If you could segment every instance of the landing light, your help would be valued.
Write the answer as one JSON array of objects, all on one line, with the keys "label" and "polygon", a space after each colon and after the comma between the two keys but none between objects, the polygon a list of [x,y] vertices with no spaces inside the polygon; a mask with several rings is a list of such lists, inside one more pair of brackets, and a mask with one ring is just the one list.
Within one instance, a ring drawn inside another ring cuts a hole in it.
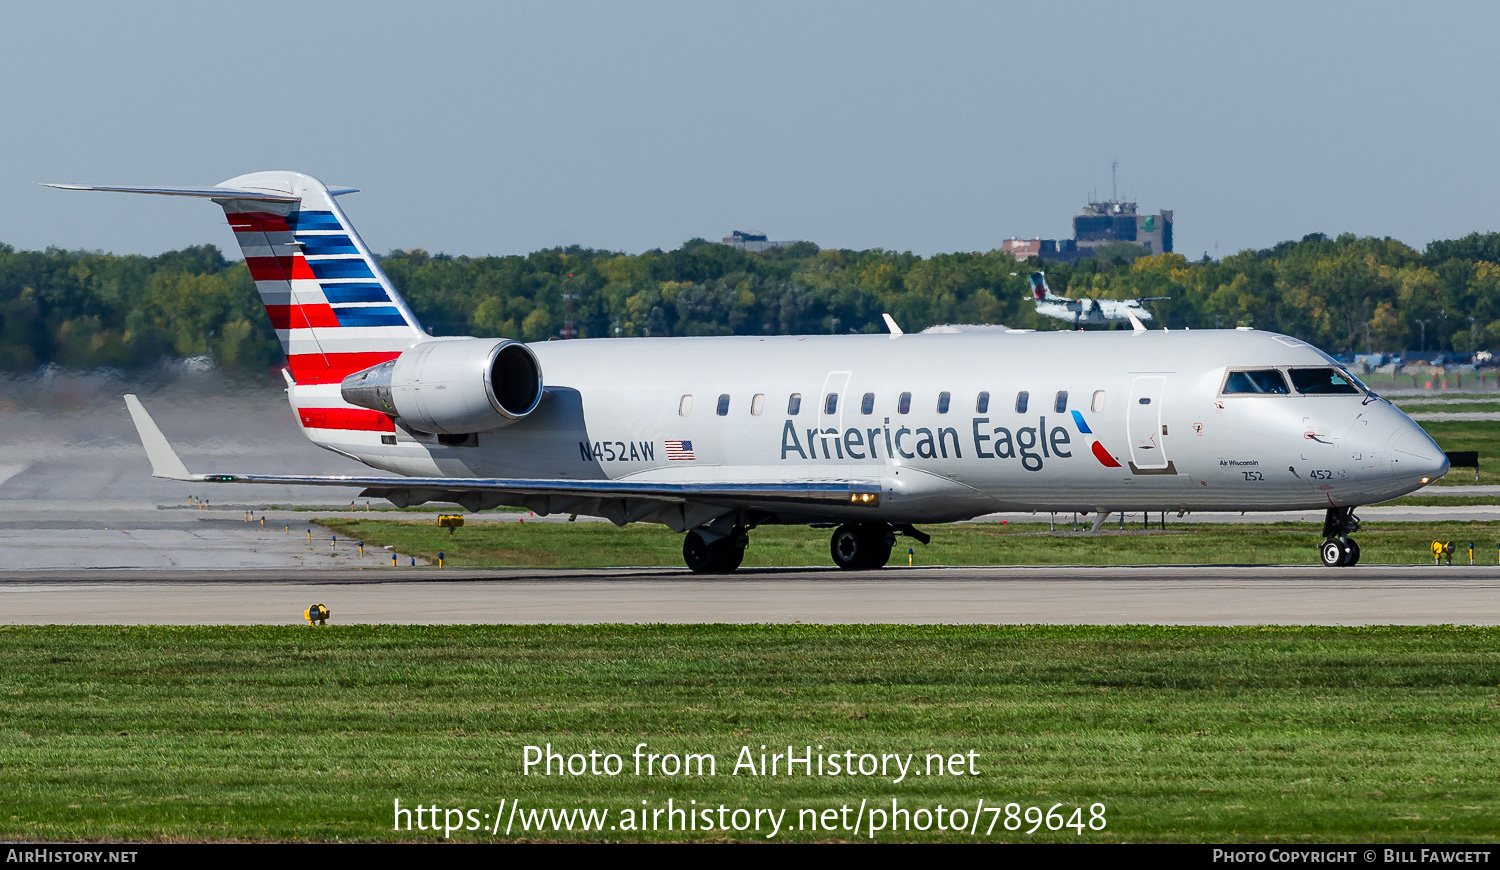
[{"label": "landing light", "polygon": [[1420,483],[1425,485],[1430,482],[1431,478],[1427,477],[1420,478]]},{"label": "landing light", "polygon": [[879,494],[871,493],[855,493],[851,495],[850,503],[855,505],[868,506],[875,506],[879,504]]}]

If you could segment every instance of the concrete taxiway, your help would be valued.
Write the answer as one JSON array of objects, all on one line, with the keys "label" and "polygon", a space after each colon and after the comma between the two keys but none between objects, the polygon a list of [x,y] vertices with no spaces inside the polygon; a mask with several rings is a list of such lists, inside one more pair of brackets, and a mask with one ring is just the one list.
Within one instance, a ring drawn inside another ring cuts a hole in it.
[{"label": "concrete taxiway", "polygon": [[846,573],[833,568],[743,570],[732,576],[705,578],[680,570],[644,569],[539,572],[418,569],[327,569],[293,577],[283,570],[193,571],[189,570],[13,571],[0,575],[0,622],[16,624],[288,624],[301,621],[302,611],[315,602],[330,607],[334,624],[615,623],[764,623],[1296,625],[1431,624],[1500,625],[1500,567],[1366,566],[1350,568],[1238,566],[1182,567],[1123,567],[888,568],[877,572]]}]

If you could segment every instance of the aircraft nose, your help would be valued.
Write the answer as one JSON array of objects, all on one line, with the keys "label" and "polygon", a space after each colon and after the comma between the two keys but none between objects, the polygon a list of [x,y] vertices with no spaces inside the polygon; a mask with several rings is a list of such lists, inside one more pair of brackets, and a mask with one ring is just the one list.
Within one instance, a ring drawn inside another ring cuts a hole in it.
[{"label": "aircraft nose", "polygon": [[1446,474],[1449,469],[1449,463],[1446,455],[1426,432],[1419,427],[1414,426],[1399,434],[1392,444],[1391,455],[1391,468],[1397,479],[1404,482],[1425,483],[1435,480]]}]

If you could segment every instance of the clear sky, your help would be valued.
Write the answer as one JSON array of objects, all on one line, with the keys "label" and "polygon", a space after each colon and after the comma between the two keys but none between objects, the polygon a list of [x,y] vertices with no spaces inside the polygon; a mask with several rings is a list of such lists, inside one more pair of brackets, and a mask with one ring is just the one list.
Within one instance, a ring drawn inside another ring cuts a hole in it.
[{"label": "clear sky", "polygon": [[1176,250],[1191,257],[1229,254],[1316,232],[1393,236],[1413,245],[1500,228],[1497,172],[1500,4],[1288,3],[440,3],[7,3],[0,43],[4,127],[0,139],[0,241],[28,249],[53,246],[147,253],[207,242],[234,248],[218,209],[203,202],[55,191],[34,183],[212,184],[246,171],[289,168],[364,190],[343,204],[373,249],[414,248],[480,256],[572,244],[635,252],[748,228],[832,247],[944,252],[994,249],[1007,236],[1069,237],[1071,216],[1093,191],[1109,195],[1111,160],[1119,159],[1119,190],[1147,211],[1176,210]]}]

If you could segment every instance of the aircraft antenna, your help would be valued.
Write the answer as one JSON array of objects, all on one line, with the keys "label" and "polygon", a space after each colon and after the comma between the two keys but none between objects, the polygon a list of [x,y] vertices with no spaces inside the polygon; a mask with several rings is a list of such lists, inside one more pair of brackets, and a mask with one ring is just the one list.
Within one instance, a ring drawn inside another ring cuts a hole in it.
[{"label": "aircraft antenna", "polygon": [[1111,202],[1118,202],[1116,178],[1118,165],[1117,154],[1111,165],[1112,173],[1112,193]]}]

